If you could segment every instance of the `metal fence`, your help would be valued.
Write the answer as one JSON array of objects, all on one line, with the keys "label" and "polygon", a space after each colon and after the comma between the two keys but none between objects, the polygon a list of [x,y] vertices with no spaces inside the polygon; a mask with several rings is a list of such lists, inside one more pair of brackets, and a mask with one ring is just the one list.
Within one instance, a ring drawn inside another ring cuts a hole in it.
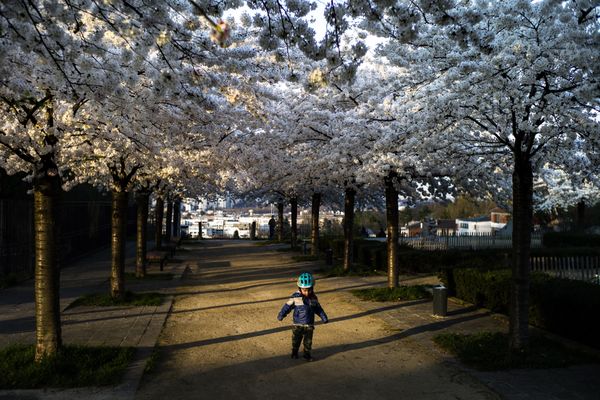
[{"label": "metal fence", "polygon": [[588,256],[553,256],[531,257],[531,271],[541,272],[556,277],[585,281],[600,284],[600,256],[596,255]]},{"label": "metal fence", "polygon": [[[472,249],[470,250],[487,249],[508,249],[512,247],[512,235],[504,235],[500,236],[492,235],[485,235],[451,236],[408,237],[400,237],[399,244],[407,245],[416,249],[425,250]],[[542,248],[542,233],[533,233],[531,237],[531,248]]]}]

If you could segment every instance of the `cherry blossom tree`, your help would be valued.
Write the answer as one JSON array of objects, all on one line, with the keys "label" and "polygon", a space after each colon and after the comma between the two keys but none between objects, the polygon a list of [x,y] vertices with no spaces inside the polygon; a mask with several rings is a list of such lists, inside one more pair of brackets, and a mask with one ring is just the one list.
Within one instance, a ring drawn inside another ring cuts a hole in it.
[{"label": "cherry blossom tree", "polygon": [[425,133],[437,139],[430,152],[446,151],[446,158],[457,163],[471,161],[460,176],[464,188],[510,195],[513,206],[513,279],[510,314],[510,336],[512,349],[524,349],[528,343],[528,306],[530,235],[532,225],[533,183],[538,170],[548,161],[555,165],[568,165],[577,158],[576,153],[592,153],[598,144],[598,88],[594,82],[598,79],[598,12],[594,3],[587,1],[562,2],[558,1],[513,1],[498,3],[424,2],[396,3],[370,7],[365,23],[375,32],[386,35],[392,39],[385,50],[389,60],[410,71],[405,82],[412,98],[421,102],[419,113],[428,123],[420,125]]}]

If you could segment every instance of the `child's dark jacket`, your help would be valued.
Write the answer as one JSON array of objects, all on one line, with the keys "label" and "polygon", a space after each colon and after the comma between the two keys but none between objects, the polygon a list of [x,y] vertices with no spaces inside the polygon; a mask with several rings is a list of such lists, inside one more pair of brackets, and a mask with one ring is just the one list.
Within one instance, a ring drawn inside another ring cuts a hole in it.
[{"label": "child's dark jacket", "polygon": [[298,291],[291,295],[290,299],[283,306],[277,317],[280,322],[282,320],[294,309],[293,320],[294,325],[314,325],[315,314],[319,315],[324,323],[328,323],[328,317],[319,303],[316,295],[312,294],[309,296],[305,297]]}]

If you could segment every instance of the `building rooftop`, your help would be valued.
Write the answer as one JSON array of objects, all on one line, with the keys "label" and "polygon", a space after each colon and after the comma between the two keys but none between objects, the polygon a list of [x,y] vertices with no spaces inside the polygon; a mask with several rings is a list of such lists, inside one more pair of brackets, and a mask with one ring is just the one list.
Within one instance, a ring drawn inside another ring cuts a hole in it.
[{"label": "building rooftop", "polygon": [[478,216],[480,217],[462,218],[457,218],[457,221],[477,222],[484,222],[489,221],[491,220],[489,216]]}]

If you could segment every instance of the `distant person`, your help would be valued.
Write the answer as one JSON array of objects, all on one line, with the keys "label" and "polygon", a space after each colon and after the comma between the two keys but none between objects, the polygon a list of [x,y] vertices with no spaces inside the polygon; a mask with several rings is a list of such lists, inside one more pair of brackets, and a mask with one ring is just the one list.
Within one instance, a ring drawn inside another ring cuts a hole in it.
[{"label": "distant person", "polygon": [[376,236],[379,238],[384,238],[386,237],[386,233],[382,227],[381,227],[379,232],[378,232]]},{"label": "distant person", "polygon": [[319,303],[317,297],[314,292],[314,279],[311,273],[305,272],[300,275],[297,281],[298,291],[294,292],[289,299],[283,306],[277,317],[278,321],[282,321],[293,309],[292,348],[291,358],[297,359],[300,345],[303,342],[304,350],[303,358],[309,361],[313,360],[311,353],[315,314],[319,316],[324,323],[328,323],[328,318],[325,312]]},{"label": "distant person", "polygon": [[269,239],[271,240],[273,239],[275,234],[276,222],[273,215],[272,216],[268,223],[269,227]]}]

